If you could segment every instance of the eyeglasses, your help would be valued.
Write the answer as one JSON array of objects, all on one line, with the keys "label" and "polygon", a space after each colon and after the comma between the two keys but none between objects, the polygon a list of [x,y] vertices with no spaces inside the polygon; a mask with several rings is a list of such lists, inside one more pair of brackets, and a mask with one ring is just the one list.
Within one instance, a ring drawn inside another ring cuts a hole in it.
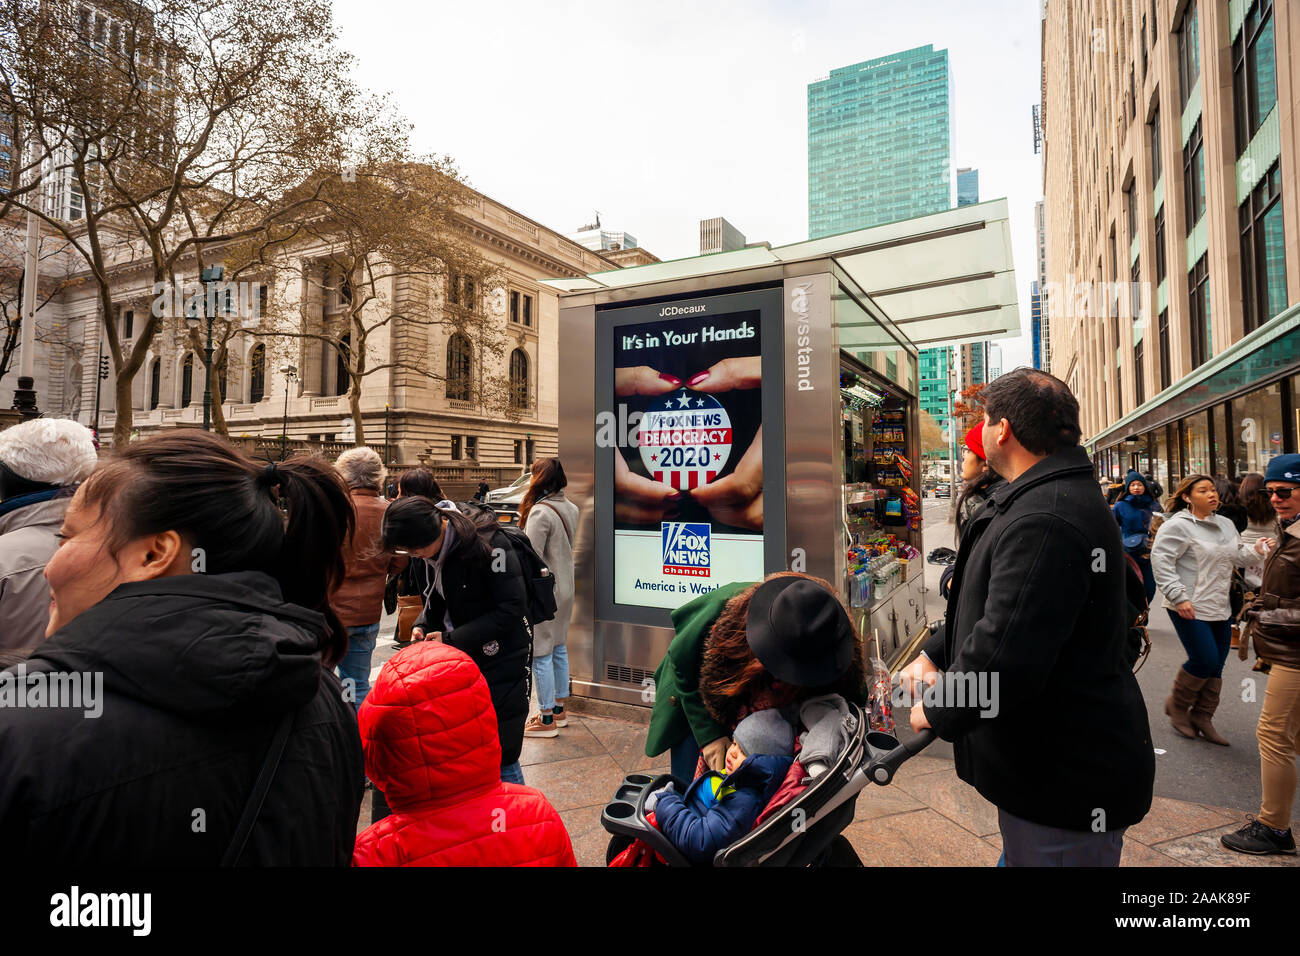
[{"label": "eyeglasses", "polygon": [[1288,500],[1296,489],[1290,488],[1271,488],[1266,490],[1271,497],[1275,497],[1281,500]]}]

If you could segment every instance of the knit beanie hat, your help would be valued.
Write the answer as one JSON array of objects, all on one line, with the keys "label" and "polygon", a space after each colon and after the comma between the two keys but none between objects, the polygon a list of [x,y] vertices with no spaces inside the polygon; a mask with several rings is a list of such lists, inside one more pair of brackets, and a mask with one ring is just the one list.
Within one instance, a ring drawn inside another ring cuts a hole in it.
[{"label": "knit beanie hat", "polygon": [[739,722],[731,737],[747,757],[762,755],[793,757],[794,731],[790,723],[775,709],[766,709],[754,712]]},{"label": "knit beanie hat", "polygon": [[1265,476],[1265,481],[1276,481],[1300,484],[1300,454],[1285,454],[1273,457],[1268,464]]},{"label": "knit beanie hat", "polygon": [[987,460],[982,440],[982,434],[984,427],[984,422],[980,421],[966,433],[964,440],[964,444],[970,451],[982,460]]},{"label": "knit beanie hat", "polygon": [[88,477],[96,466],[98,460],[92,432],[83,425],[67,419],[37,418],[0,431],[0,460],[14,475],[31,482],[62,486],[78,483]]}]

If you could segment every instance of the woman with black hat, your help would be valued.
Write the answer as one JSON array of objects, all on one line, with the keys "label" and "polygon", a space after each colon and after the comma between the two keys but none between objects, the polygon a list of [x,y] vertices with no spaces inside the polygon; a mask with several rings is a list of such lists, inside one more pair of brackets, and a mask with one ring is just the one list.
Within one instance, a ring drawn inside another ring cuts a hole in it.
[{"label": "woman with black hat", "polygon": [[655,757],[671,749],[672,774],[682,780],[692,780],[701,754],[707,767],[722,770],[732,731],[740,720],[754,711],[797,704],[811,697],[834,692],[863,705],[868,697],[861,639],[829,582],[795,572],[777,572],[758,583],[735,583],[696,598],[671,613],[676,635],[655,675],[655,700],[646,742],[646,755]]}]

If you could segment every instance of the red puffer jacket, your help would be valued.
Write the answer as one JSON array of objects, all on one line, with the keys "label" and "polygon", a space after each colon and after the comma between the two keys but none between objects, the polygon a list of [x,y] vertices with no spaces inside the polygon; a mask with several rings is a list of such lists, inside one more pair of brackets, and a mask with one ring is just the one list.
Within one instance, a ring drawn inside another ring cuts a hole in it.
[{"label": "red puffer jacket", "polygon": [[570,840],[557,812],[537,789],[500,782],[501,753],[495,715],[486,681],[469,656],[440,642],[425,642],[398,653],[386,663],[358,714],[367,775],[384,794],[393,813],[360,833],[353,854],[353,866],[576,866]]}]

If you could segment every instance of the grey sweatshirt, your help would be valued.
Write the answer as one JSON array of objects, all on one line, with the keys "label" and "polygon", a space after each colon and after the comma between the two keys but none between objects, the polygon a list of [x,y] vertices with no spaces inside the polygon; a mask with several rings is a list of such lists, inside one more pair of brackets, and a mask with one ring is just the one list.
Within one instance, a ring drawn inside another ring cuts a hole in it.
[{"label": "grey sweatshirt", "polygon": [[1233,566],[1247,567],[1262,564],[1264,559],[1248,544],[1244,543],[1232,522],[1223,516],[1212,514],[1204,520],[1195,518],[1190,509],[1183,509],[1167,517],[1156,535],[1150,558],[1153,575],[1158,588],[1171,608],[1184,601],[1192,602],[1197,621],[1225,621],[1231,617],[1229,594]]}]

